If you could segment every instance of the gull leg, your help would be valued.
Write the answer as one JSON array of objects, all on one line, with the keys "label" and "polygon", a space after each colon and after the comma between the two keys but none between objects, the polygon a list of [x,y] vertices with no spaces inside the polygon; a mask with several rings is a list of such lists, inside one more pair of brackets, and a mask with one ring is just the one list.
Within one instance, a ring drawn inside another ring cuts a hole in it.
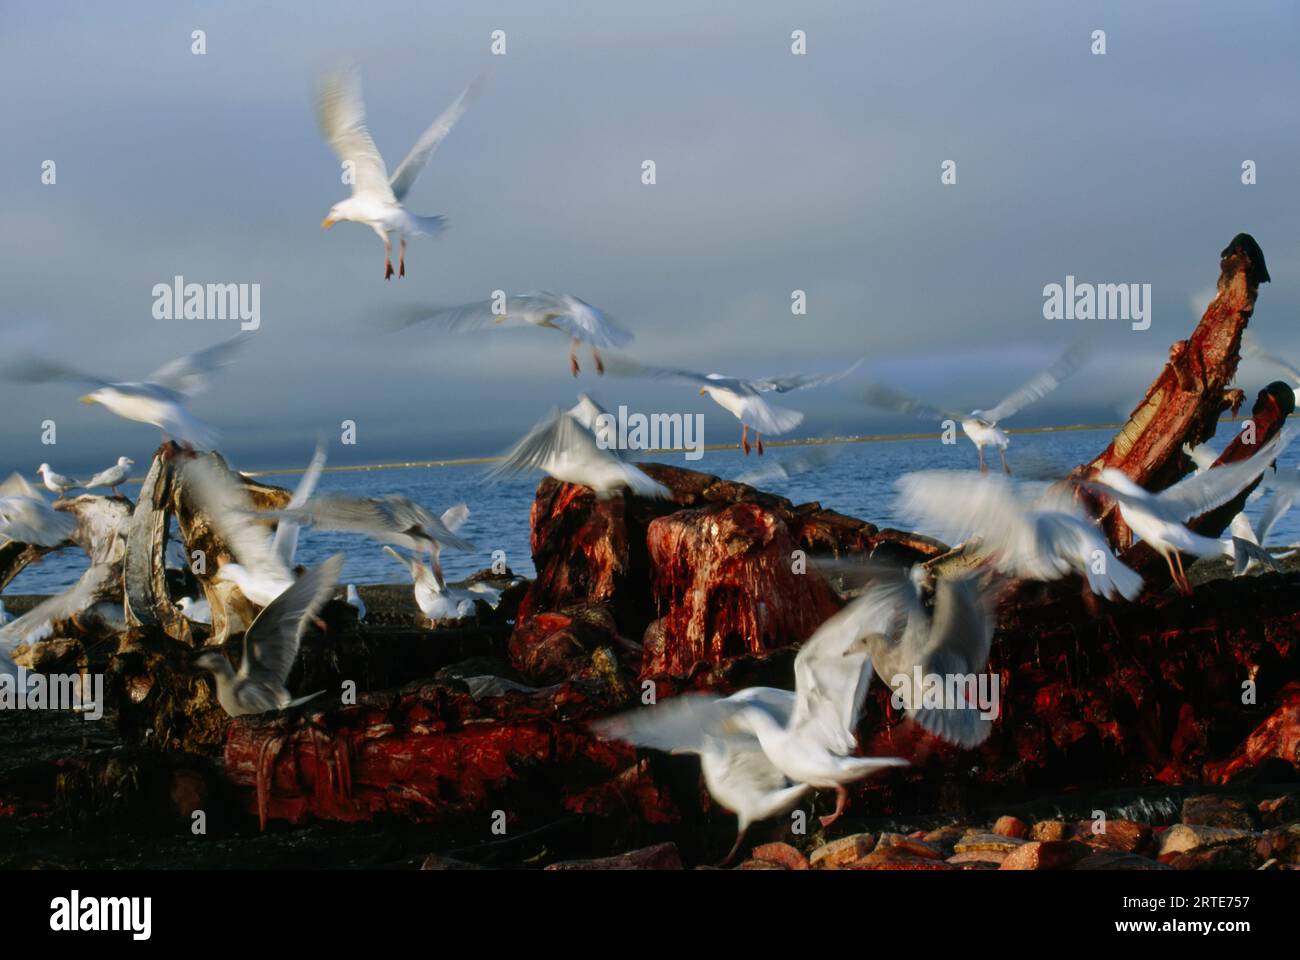
[{"label": "gull leg", "polygon": [[404,260],[406,245],[406,238],[404,234],[400,239],[399,267],[398,274],[399,278],[404,277],[405,275]]},{"label": "gull leg", "polygon": [[748,440],[748,425],[742,423],[742,435],[741,446],[747,456],[751,450],[751,446]]},{"label": "gull leg", "polygon": [[846,787],[842,784],[836,786],[836,806],[834,812],[830,815],[819,818],[822,827],[828,827],[839,819],[843,814],[847,806],[848,798],[848,792]]},{"label": "gull leg", "polygon": [[988,473],[988,468],[985,461],[984,450],[982,446],[978,447],[979,455],[979,468],[981,473]]},{"label": "gull leg", "polygon": [[571,340],[569,355],[570,366],[572,375],[576,378],[580,370],[576,353],[579,342],[576,338]]},{"label": "gull leg", "polygon": [[1191,596],[1193,592],[1191,585],[1186,575],[1181,558],[1181,553],[1175,551],[1174,555],[1178,568],[1181,584],[1180,588],[1186,596]]},{"label": "gull leg", "polygon": [[1005,474],[1010,475],[1011,472],[1005,456],[1005,451],[1001,448],[999,448],[999,453],[1003,470]]},{"label": "gull leg", "polygon": [[764,449],[761,439],[761,434],[756,430],[756,447],[758,455],[763,455]]},{"label": "gull leg", "polygon": [[594,345],[591,349],[592,358],[598,375],[604,375],[604,368],[603,363],[597,348]]},{"label": "gull leg", "polygon": [[733,860],[740,848],[747,832],[747,827],[738,831],[737,837],[731,849],[723,859],[716,864],[717,867],[723,867],[729,864]]},{"label": "gull leg", "polygon": [[391,262],[391,241],[387,236],[384,238],[386,263],[385,268],[385,279],[390,280],[394,273],[393,266]]}]

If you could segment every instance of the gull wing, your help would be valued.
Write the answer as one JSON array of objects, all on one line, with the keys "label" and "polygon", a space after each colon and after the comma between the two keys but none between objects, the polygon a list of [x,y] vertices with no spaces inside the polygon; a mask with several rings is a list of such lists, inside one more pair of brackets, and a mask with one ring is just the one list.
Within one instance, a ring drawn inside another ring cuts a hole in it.
[{"label": "gull wing", "polygon": [[742,748],[755,748],[758,740],[751,734],[726,729],[726,721],[736,709],[736,705],[709,693],[684,693],[658,702],[650,706],[594,721],[590,726],[601,738],[621,740],[635,745],[679,754],[688,753],[699,754],[705,750],[707,738],[712,737],[729,741]]},{"label": "gull wing", "polygon": [[444,545],[463,550],[475,550],[474,544],[455,535],[439,519],[417,504],[398,494],[367,498],[355,498],[332,495],[311,497],[302,507],[269,512],[272,516],[314,526],[320,529],[359,534],[381,539],[387,536],[411,536],[418,533],[421,540],[426,535]]},{"label": "gull wing", "polygon": [[441,592],[440,588],[432,571],[420,558],[412,557],[401,553],[389,546],[383,546],[383,552],[403,565],[412,579],[413,584],[417,585],[426,584],[436,592]]},{"label": "gull wing", "polygon": [[621,347],[632,341],[633,335],[613,321],[605,312],[576,297],[560,298],[553,294],[543,293],[537,300],[551,299],[560,305],[558,309],[543,310],[542,315],[546,321],[573,337],[599,348]]},{"label": "gull wing", "polygon": [[565,455],[576,457],[596,457],[601,453],[592,434],[585,430],[573,417],[554,407],[547,417],[534,426],[503,458],[487,472],[491,481],[531,470],[542,470],[555,458]]},{"label": "gull wing", "polygon": [[60,594],[45,599],[26,613],[0,628],[0,651],[10,651],[40,630],[48,623],[67,619],[82,612],[94,603],[107,584],[114,567],[110,564],[92,564],[72,587]]},{"label": "gull wing", "polygon": [[267,515],[256,512],[247,493],[227,467],[212,456],[205,456],[186,463],[181,472],[195,501],[208,516],[212,525],[225,541],[236,561],[256,576],[270,575],[284,580],[292,577],[290,567],[273,547],[271,533],[262,520]]},{"label": "gull wing", "polygon": [[888,385],[876,381],[868,384],[860,395],[865,404],[890,412],[909,416],[928,421],[952,420],[959,423],[964,416],[956,412],[929,404]]},{"label": "gull wing", "polygon": [[[980,589],[977,575],[961,577],[939,576],[936,586],[933,617],[927,625],[918,619],[911,620],[902,645],[906,652],[905,659],[920,665],[923,674],[944,677],[966,676],[983,672],[987,665],[994,629],[994,623],[989,595]],[[979,710],[971,708],[932,708],[913,706],[908,712],[908,716],[929,732],[959,746],[970,748],[983,742],[991,734],[992,720],[983,718]]]},{"label": "gull wing", "polygon": [[753,389],[761,393],[775,392],[782,393],[825,385],[839,380],[849,375],[861,366],[862,360],[860,359],[849,367],[841,371],[824,374],[797,374],[785,376],[753,379],[746,381]]},{"label": "gull wing", "polygon": [[1258,539],[1261,544],[1266,544],[1273,527],[1276,523],[1293,506],[1295,495],[1294,491],[1280,487],[1276,487],[1258,522]]},{"label": "gull wing", "polygon": [[904,475],[895,483],[899,493],[895,507],[941,541],[957,544],[977,537],[986,549],[996,554],[1005,567],[1015,569],[1037,562],[1040,545],[1027,506],[1017,494],[1013,484],[1002,477],[967,471],[921,471]]},{"label": "gull wing", "polygon": [[795,661],[796,701],[790,724],[791,728],[801,728],[835,754],[845,755],[851,753],[856,745],[855,729],[872,675],[871,660],[865,647],[859,641],[876,630],[877,607],[863,598],[849,605],[827,620],[801,647]]},{"label": "gull wing", "polygon": [[1277,367],[1284,371],[1296,384],[1300,384],[1300,370],[1284,359],[1263,349],[1262,345],[1250,333],[1244,333],[1241,342],[1242,349],[1248,355]]},{"label": "gull wing", "polygon": [[396,200],[402,201],[427,164],[430,157],[465,112],[468,106],[481,92],[483,81],[481,76],[470,84],[450,106],[443,111],[421,135],[394,172],[390,180],[391,189]]},{"label": "gull wing", "polygon": [[1291,428],[1285,428],[1263,445],[1250,458],[1232,463],[1224,464],[1188,477],[1151,497],[1162,515],[1178,522],[1185,522],[1202,515],[1229,501],[1262,474],[1291,441],[1294,435]]},{"label": "gull wing", "polygon": [[1073,344],[1067,348],[1049,368],[1029,380],[1003,399],[995,406],[982,412],[982,417],[993,425],[1010,416],[1053,391],[1065,380],[1076,372],[1086,359],[1087,353],[1081,345]]},{"label": "gull wing", "polygon": [[359,76],[352,70],[330,72],[322,81],[316,99],[317,118],[322,133],[338,158],[353,165],[352,196],[370,195],[380,200],[396,204],[396,197],[389,181],[384,161],[373,140],[366,124],[365,108]]},{"label": "gull wing", "polygon": [[[313,456],[298,483],[287,506],[288,510],[303,506],[313,494],[326,462],[326,451],[323,442],[318,442]],[[293,568],[300,526],[291,520],[281,520],[277,525],[272,544],[272,548],[286,568]]]},{"label": "gull wing", "polygon": [[224,341],[168,362],[145,378],[145,384],[160,387],[179,396],[192,397],[208,388],[210,374],[233,361],[237,352],[250,340],[251,334],[242,333]]},{"label": "gull wing", "polygon": [[308,570],[259,613],[244,635],[244,654],[238,676],[242,680],[283,689],[298,654],[302,635],[309,618],[316,616],[334,591],[343,567],[344,554],[337,553]]}]

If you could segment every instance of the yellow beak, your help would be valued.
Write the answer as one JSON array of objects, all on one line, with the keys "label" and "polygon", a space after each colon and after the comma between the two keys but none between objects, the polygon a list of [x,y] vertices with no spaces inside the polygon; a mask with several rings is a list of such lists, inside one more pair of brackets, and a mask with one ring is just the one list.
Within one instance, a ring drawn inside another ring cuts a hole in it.
[{"label": "yellow beak", "polygon": [[95,404],[97,401],[93,396],[89,395],[85,395],[79,398],[81,403],[88,404]]},{"label": "yellow beak", "polygon": [[701,388],[699,392],[699,395],[704,396],[707,394],[707,388]]},{"label": "yellow beak", "polygon": [[328,229],[332,227],[336,221],[329,217],[326,217],[323,221],[321,225],[323,229]]}]

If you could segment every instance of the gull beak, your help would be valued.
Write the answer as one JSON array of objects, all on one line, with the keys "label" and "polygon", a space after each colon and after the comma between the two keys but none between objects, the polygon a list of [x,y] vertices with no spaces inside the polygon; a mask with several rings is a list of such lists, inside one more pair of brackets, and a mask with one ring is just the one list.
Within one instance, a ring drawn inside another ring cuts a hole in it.
[{"label": "gull beak", "polygon": [[94,404],[97,402],[92,395],[85,395],[79,398],[81,403],[88,404]]},{"label": "gull beak", "polygon": [[330,217],[326,217],[322,222],[321,226],[325,229],[329,229],[334,225],[336,221]]},{"label": "gull beak", "polygon": [[708,393],[706,388],[701,388],[699,392],[699,396],[704,396]]}]

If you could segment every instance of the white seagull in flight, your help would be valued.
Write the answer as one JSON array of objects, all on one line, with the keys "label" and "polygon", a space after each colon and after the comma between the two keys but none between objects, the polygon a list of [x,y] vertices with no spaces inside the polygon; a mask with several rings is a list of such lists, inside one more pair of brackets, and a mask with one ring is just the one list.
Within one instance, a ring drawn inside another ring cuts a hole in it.
[{"label": "white seagull in flight", "polygon": [[80,399],[85,403],[101,405],[121,418],[155,425],[163,431],[164,439],[173,438],[189,449],[211,449],[216,439],[215,432],[191,414],[185,404],[208,387],[210,374],[233,359],[235,352],[251,335],[243,334],[169,362],[156,370],[140,382],[112,382],[57,362],[38,357],[27,357],[10,364],[8,370],[12,378],[21,382],[67,381],[85,383],[95,388]]},{"label": "white seagull in flight", "polygon": [[802,412],[778,406],[768,400],[768,394],[780,394],[825,385],[847,376],[861,364],[860,360],[845,370],[830,374],[796,375],[746,379],[734,378],[715,373],[703,374],[679,368],[658,367],[620,357],[611,358],[609,368],[611,375],[672,380],[698,385],[700,396],[707,396],[737,418],[742,424],[741,447],[747,456],[752,448],[747,437],[749,429],[754,428],[758,454],[763,455],[762,434],[781,435],[794,429],[804,420]]},{"label": "white seagull in flight", "polygon": [[991,446],[998,450],[1004,472],[1011,473],[1004,454],[1011,438],[997,426],[1003,421],[1054,390],[1081,366],[1086,354],[1080,345],[1072,345],[1046,370],[1029,380],[989,409],[976,409],[965,415],[927,404],[884,384],[872,384],[863,397],[873,406],[934,421],[951,420],[961,425],[963,431],[978,448],[980,472],[987,472],[984,449]]},{"label": "white seagull in flight", "polygon": [[433,153],[463,114],[480,83],[472,84],[424,131],[391,177],[366,125],[365,108],[359,79],[355,72],[346,70],[327,74],[321,85],[317,99],[317,114],[321,130],[333,150],[351,174],[352,196],[332,206],[321,226],[327,229],[339,221],[352,221],[368,225],[385,242],[385,280],[393,277],[391,233],[400,236],[399,277],[405,276],[404,259],[407,236],[431,236],[445,229],[445,218],[441,216],[424,217],[411,214],[401,204]]},{"label": "white seagull in flight", "polygon": [[500,326],[553,329],[570,337],[569,361],[572,375],[576,377],[580,371],[576,350],[582,342],[589,345],[597,374],[604,374],[604,364],[599,352],[601,348],[623,347],[634,339],[633,334],[619,326],[604,311],[571,294],[541,291],[495,300],[478,301],[429,311],[421,310],[398,318],[396,325],[402,327],[429,322],[448,332],[495,329]]},{"label": "white seagull in flight", "polygon": [[1199,557],[1229,556],[1237,559],[1237,551],[1247,552],[1250,545],[1240,541],[1211,539],[1188,529],[1186,523],[1230,501],[1259,477],[1290,442],[1294,434],[1287,427],[1264,444],[1248,459],[1221,465],[1190,476],[1157,493],[1148,492],[1119,470],[1112,468],[1101,469],[1099,479],[1079,481],[1079,485],[1110,498],[1118,505],[1122,518],[1136,536],[1150,544],[1167,562],[1172,579],[1181,592],[1190,596],[1192,589],[1183,569],[1181,553],[1186,552]]}]

